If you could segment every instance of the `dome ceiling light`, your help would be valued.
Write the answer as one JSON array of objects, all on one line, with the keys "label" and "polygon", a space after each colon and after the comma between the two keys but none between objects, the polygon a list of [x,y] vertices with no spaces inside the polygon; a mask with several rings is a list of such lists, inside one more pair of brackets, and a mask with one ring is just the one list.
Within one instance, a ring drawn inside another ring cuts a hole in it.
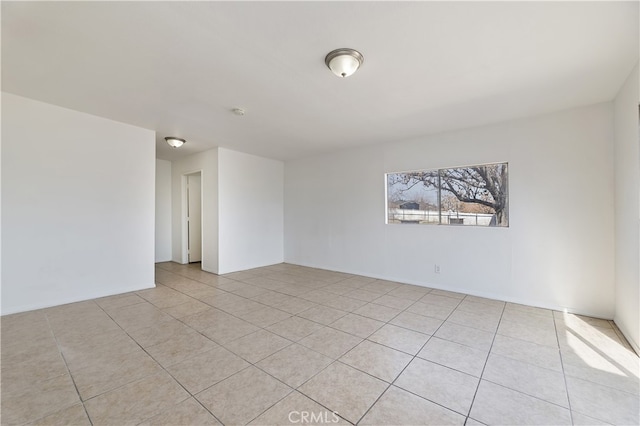
[{"label": "dome ceiling light", "polygon": [[331,51],[325,58],[325,63],[330,70],[337,76],[342,78],[347,77],[355,73],[363,63],[364,59],[363,55],[359,52],[353,49],[347,48],[342,48]]},{"label": "dome ceiling light", "polygon": [[166,142],[172,147],[174,148],[178,148],[182,146],[187,141],[185,140],[180,138],[174,137],[165,137]]}]

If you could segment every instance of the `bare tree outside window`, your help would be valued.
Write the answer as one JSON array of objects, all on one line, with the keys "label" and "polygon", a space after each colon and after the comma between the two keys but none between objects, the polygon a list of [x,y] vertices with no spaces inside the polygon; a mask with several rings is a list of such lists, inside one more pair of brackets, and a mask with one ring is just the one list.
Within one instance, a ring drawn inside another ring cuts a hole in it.
[{"label": "bare tree outside window", "polygon": [[[508,163],[496,163],[492,164],[463,167],[387,174],[387,223],[450,224],[509,227],[508,200]],[[408,204],[415,208],[407,209]],[[415,209],[416,203],[420,208]]]}]

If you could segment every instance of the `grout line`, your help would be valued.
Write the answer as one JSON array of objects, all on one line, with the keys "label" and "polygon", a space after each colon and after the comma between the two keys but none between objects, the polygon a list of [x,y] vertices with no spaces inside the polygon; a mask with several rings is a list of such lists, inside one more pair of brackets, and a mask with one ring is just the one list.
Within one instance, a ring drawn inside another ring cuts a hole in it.
[{"label": "grout line", "polygon": [[476,398],[479,387],[483,379],[484,374],[489,358],[491,355],[491,351],[493,347],[497,334],[500,323],[502,320],[506,306],[506,303],[504,303],[497,326],[492,339],[491,344],[487,352],[487,356],[478,381],[478,384],[474,393],[467,415],[467,420],[469,417],[472,409],[475,402],[475,398]]},{"label": "grout line", "polygon": [[574,422],[573,415],[573,411],[571,407],[571,399],[569,395],[569,390],[566,373],[565,373],[563,352],[560,343],[558,333],[558,329],[556,321],[556,315],[552,313],[552,315],[554,326],[556,341],[558,346],[558,350],[562,372],[563,380],[565,387],[565,393],[566,393],[569,412],[571,423],[573,426]]},{"label": "grout line", "polygon": [[[363,419],[378,402],[383,395],[387,392],[390,387],[394,385],[397,380],[414,361],[417,357],[417,356],[440,328],[446,322],[445,318],[440,325],[418,350],[416,352],[411,359],[394,379],[373,403],[369,407],[356,423],[357,425]],[[421,396],[408,391],[408,392],[413,394],[421,398],[436,404],[445,408],[451,411],[455,411],[438,403],[434,401],[429,400]],[[457,303],[456,308],[458,307],[464,298]],[[405,309],[407,309],[419,301],[416,301],[412,304]],[[447,320],[453,312],[452,311],[447,317]],[[398,388],[406,391],[405,389],[398,386]],[[427,294],[432,293],[429,291]],[[395,317],[390,320],[391,322]],[[399,313],[396,317],[401,314]],[[419,299],[418,300],[422,299],[422,297]]]},{"label": "grout line", "polygon": [[[107,312],[99,305],[98,305],[109,318],[130,338],[167,374],[190,396],[170,407],[172,408],[182,403],[190,398],[193,398],[201,405],[218,421],[222,424],[222,423],[208,408],[201,404],[199,400],[179,381],[155,358],[126,330]],[[121,388],[137,381],[141,381],[158,373],[153,373],[128,382],[127,383],[89,398],[89,400],[97,397],[111,391]],[[161,411],[143,420],[143,422],[161,414],[164,410]],[[193,356],[199,355],[197,354]]]},{"label": "grout line", "polygon": [[64,363],[70,378],[71,379],[83,409],[91,425],[94,425],[85,406],[84,401],[81,396],[78,387],[74,378],[71,372],[67,361],[62,351],[57,337],[53,328],[50,323],[49,318],[47,314],[44,314],[50,331],[54,339],[59,352],[59,354],[62,359]]}]

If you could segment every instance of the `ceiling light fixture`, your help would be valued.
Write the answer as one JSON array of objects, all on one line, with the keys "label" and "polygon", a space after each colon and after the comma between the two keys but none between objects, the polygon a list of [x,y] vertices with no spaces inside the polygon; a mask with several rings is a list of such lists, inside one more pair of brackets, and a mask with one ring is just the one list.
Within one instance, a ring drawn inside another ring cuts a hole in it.
[{"label": "ceiling light fixture", "polygon": [[174,137],[165,137],[166,142],[172,147],[174,148],[178,148],[182,146],[187,141],[185,140],[180,138]]},{"label": "ceiling light fixture", "polygon": [[344,78],[349,76],[356,72],[362,64],[364,60],[363,54],[353,49],[347,48],[341,48],[331,51],[325,58],[325,63],[327,66],[336,76]]}]

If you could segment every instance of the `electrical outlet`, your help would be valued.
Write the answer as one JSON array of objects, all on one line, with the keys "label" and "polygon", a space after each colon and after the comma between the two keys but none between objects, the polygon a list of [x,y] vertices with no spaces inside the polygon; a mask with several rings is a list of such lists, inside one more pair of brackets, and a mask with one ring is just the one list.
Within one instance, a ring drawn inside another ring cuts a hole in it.
[{"label": "electrical outlet", "polygon": [[434,272],[438,274],[441,272],[440,269],[440,265],[436,264],[434,266]]}]

